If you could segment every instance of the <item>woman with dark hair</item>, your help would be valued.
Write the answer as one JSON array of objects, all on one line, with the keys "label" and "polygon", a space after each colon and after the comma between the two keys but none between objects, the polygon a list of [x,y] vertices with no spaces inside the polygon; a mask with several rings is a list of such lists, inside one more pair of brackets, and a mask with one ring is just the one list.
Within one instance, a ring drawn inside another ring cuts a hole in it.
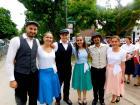
[{"label": "woman with dark hair", "polygon": [[135,55],[135,47],[132,43],[131,38],[130,36],[126,36],[125,39],[126,44],[125,44],[120,47],[125,50],[127,53],[126,60],[126,64],[125,62],[126,66],[125,73],[127,76],[127,80],[126,81],[128,85],[130,83],[130,79],[132,73],[133,74],[135,70],[134,62],[133,58]]},{"label": "woman with dark hair", "polygon": [[[72,83],[72,87],[77,90],[78,96],[78,101],[79,105],[87,105],[86,94],[87,90],[93,89],[92,88],[91,80],[90,67],[88,63],[88,53],[86,45],[84,38],[85,37],[79,36],[77,36],[76,39],[75,48],[72,49],[74,49],[74,53],[76,57],[77,60],[76,61],[73,72]],[[83,99],[82,101],[81,94],[83,91]]]}]

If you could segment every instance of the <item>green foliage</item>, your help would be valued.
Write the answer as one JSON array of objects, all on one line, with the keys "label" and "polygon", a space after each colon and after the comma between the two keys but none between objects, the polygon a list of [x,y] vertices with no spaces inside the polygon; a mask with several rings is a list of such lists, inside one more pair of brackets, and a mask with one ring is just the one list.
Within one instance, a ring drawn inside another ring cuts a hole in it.
[{"label": "green foliage", "polygon": [[58,38],[59,30],[63,28],[65,28],[66,21],[65,20],[65,1],[63,0],[55,0],[54,2],[51,0],[19,0],[20,2],[24,4],[24,6],[28,9],[25,14],[26,14],[26,21],[29,20],[33,20],[39,22],[40,26],[38,34],[39,34],[38,37],[41,38],[43,34],[47,31],[51,31],[54,35],[54,36]]},{"label": "green foliage", "polygon": [[72,17],[73,20],[76,21],[76,25],[75,27],[76,31],[81,31],[79,30],[91,28],[92,25],[95,24],[96,16],[96,0],[69,0],[68,9],[68,16]]},{"label": "green foliage", "polygon": [[7,10],[3,8],[0,8],[0,39],[8,38],[8,39],[18,34],[18,31],[17,31],[15,23],[13,23],[11,19],[10,12]]},{"label": "green foliage", "polygon": [[[122,36],[128,34],[130,34],[134,26],[137,25],[136,20],[140,20],[140,0],[134,0],[134,2],[124,7],[119,4],[118,7],[117,7],[113,9],[109,8],[107,9],[103,7],[97,6],[96,5],[96,0],[67,0],[68,2],[68,17],[66,20],[66,11],[65,12],[66,6],[66,0],[55,0],[53,3],[52,0],[17,0],[24,4],[24,6],[28,9],[26,12],[27,19],[25,20],[34,20],[40,23],[39,36],[37,36],[41,38],[43,33],[47,32],[45,31],[51,31],[58,39],[59,30],[66,27],[66,21],[72,20],[70,21],[75,21],[76,23],[74,27],[75,31],[78,32],[81,30],[84,30],[90,28],[93,26],[97,29],[98,29],[103,33],[106,35],[111,35],[116,34]],[[99,29],[98,24],[102,26],[102,29]]]},{"label": "green foliage", "polygon": [[[114,34],[122,36],[126,35],[130,35],[132,30],[135,25],[137,25],[136,20],[139,20],[140,18],[140,1],[138,0],[134,0],[134,2],[133,3],[128,5],[125,7],[120,7],[122,6],[117,7],[114,9],[108,9],[101,7],[97,7],[97,18],[98,22],[102,27],[102,29],[106,35],[112,35]],[[104,23],[105,22],[107,23]]]}]

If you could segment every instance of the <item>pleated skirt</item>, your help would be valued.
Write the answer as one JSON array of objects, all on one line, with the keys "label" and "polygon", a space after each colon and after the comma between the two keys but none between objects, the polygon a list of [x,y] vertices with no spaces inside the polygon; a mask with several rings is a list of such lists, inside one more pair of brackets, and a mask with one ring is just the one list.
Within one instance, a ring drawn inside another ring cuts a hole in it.
[{"label": "pleated skirt", "polygon": [[75,64],[73,72],[72,83],[72,88],[76,89],[77,91],[77,89],[81,91],[86,90],[91,90],[92,89],[91,76],[90,68],[89,66],[89,70],[87,70],[84,74],[84,64]]},{"label": "pleated skirt", "polygon": [[43,103],[47,104],[51,104],[53,101],[53,97],[58,97],[60,92],[60,86],[59,79],[57,73],[54,73],[54,70],[52,68],[48,68],[46,69],[40,69],[39,72],[39,89],[38,100],[40,103],[41,104],[45,104]]}]

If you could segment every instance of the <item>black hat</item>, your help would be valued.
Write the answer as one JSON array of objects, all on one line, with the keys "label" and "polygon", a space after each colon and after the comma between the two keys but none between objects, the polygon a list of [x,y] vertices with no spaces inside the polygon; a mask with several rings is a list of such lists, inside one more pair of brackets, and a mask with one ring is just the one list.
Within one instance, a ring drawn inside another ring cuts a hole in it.
[{"label": "black hat", "polygon": [[102,39],[101,34],[98,32],[94,32],[91,38],[92,41],[95,37],[100,37],[98,38]]},{"label": "black hat", "polygon": [[60,29],[60,35],[64,33],[70,34],[68,33],[70,32],[66,29],[62,29],[61,31]]},{"label": "black hat", "polygon": [[27,21],[25,25],[26,28],[28,25],[34,25],[38,27],[39,27],[39,24],[35,21]]}]

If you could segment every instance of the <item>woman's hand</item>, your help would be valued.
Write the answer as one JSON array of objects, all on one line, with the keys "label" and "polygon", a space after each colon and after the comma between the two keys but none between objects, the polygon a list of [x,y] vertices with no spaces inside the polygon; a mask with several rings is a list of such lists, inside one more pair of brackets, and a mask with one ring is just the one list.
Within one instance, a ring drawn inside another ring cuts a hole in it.
[{"label": "woman's hand", "polygon": [[124,83],[125,79],[125,78],[124,74],[121,79],[121,83]]}]

